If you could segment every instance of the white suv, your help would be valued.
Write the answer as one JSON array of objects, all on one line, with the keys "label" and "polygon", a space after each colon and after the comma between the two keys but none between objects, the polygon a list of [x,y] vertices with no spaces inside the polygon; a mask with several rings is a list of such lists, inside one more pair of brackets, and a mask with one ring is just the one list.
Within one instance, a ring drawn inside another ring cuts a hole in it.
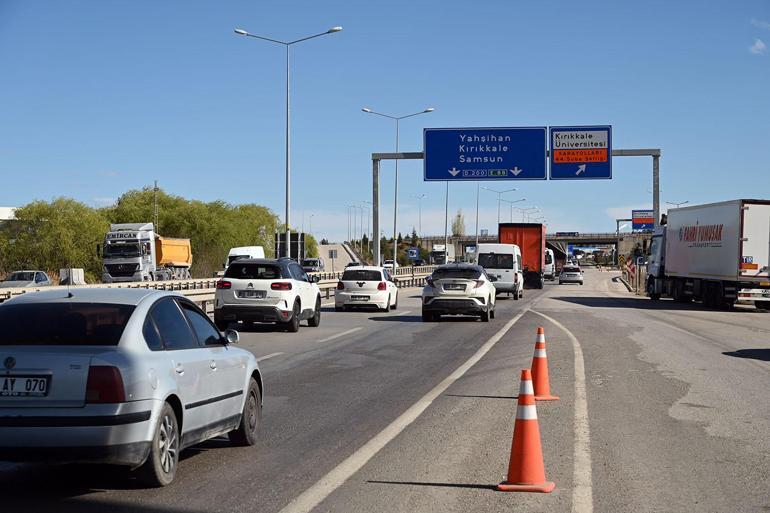
[{"label": "white suv", "polygon": [[241,259],[234,262],[228,267],[223,278],[217,282],[216,288],[214,317],[215,323],[220,330],[226,329],[230,322],[273,322],[284,326],[290,332],[298,332],[300,320],[307,320],[310,327],[320,326],[321,295],[317,284],[318,278],[309,276],[296,261],[286,258],[276,260],[264,259]]},{"label": "white suv", "polygon": [[460,263],[442,265],[435,269],[432,275],[426,279],[427,284],[424,288],[422,294],[422,319],[427,322],[440,320],[441,315],[457,314],[479,316],[484,323],[495,317],[496,290],[493,284],[496,279],[487,275],[484,269],[478,265]]}]

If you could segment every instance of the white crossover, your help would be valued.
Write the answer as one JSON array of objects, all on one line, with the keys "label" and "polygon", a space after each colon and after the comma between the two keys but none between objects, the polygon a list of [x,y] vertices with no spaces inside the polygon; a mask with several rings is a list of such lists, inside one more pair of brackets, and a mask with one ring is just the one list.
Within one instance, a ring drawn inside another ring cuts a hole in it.
[{"label": "white crossover", "polygon": [[495,316],[496,290],[493,283],[497,278],[488,276],[484,269],[478,265],[457,263],[442,265],[435,269],[431,276],[426,279],[427,284],[422,290],[422,319],[426,322],[440,320],[442,315],[456,314],[478,316],[482,321],[487,322]]}]

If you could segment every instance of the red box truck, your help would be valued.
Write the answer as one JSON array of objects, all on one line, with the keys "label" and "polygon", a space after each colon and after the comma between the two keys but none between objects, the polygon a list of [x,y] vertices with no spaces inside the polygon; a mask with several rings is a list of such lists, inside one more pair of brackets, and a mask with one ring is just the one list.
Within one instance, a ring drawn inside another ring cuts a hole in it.
[{"label": "red box truck", "polygon": [[535,288],[543,288],[544,284],[546,226],[540,223],[500,223],[498,231],[498,243],[514,244],[520,247],[522,255],[522,266],[525,284]]}]

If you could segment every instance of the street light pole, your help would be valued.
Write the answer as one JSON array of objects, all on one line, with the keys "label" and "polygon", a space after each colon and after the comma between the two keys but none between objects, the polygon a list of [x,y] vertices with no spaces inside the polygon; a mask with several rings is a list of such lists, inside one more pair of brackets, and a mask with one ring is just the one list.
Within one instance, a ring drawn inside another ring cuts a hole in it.
[{"label": "street light pole", "polygon": [[[433,112],[435,109],[430,107],[418,112],[402,116],[394,116],[374,111],[369,108],[365,107],[361,110],[366,113],[382,116],[395,121],[396,131],[396,154],[399,150],[399,124],[400,120],[416,116],[422,114]],[[395,159],[395,176],[394,199],[394,216],[393,239],[393,257],[394,265],[393,269],[395,270],[397,263],[397,212],[398,190],[398,169],[399,159]]]},{"label": "street light pole", "polygon": [[499,228],[500,221],[501,198],[502,194],[509,192],[517,191],[519,189],[515,188],[500,191],[486,187],[480,187],[486,190],[496,193],[498,196],[498,210],[497,223]]},{"label": "street light pole", "polygon": [[681,206],[689,203],[689,199],[688,201],[680,202],[672,202],[666,201],[666,204],[674,205],[676,208],[680,208]]},{"label": "street light pole", "polygon": [[239,28],[235,29],[236,34],[250,37],[278,44],[284,45],[286,50],[286,96],[285,115],[286,119],[285,124],[285,216],[286,254],[283,256],[291,257],[290,247],[291,229],[290,209],[291,205],[291,165],[290,158],[291,154],[290,125],[290,47],[295,44],[311,39],[341,31],[343,27],[335,26],[325,32],[290,41],[283,41],[256,35]]},{"label": "street light pole", "polygon": [[522,198],[517,200],[512,201],[503,199],[502,201],[510,204],[510,218],[512,223],[513,215],[514,204],[521,202],[526,201],[526,198]]},{"label": "street light pole", "polygon": [[420,236],[422,236],[421,219],[421,202],[424,197],[426,197],[426,194],[422,194],[418,195],[414,195],[412,196],[418,199],[418,229]]}]

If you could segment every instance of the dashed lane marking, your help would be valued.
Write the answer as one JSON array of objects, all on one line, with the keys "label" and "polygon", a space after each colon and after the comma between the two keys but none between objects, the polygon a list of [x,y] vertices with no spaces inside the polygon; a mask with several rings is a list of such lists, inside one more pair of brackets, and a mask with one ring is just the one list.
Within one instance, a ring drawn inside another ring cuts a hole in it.
[{"label": "dashed lane marking", "polygon": [[336,339],[353,333],[363,329],[362,327],[358,327],[348,330],[344,331],[319,340],[318,342],[321,343],[327,342]]},{"label": "dashed lane marking", "polygon": [[259,362],[285,354],[284,352],[275,352],[277,353],[273,353],[260,357],[257,358],[257,362]]}]

